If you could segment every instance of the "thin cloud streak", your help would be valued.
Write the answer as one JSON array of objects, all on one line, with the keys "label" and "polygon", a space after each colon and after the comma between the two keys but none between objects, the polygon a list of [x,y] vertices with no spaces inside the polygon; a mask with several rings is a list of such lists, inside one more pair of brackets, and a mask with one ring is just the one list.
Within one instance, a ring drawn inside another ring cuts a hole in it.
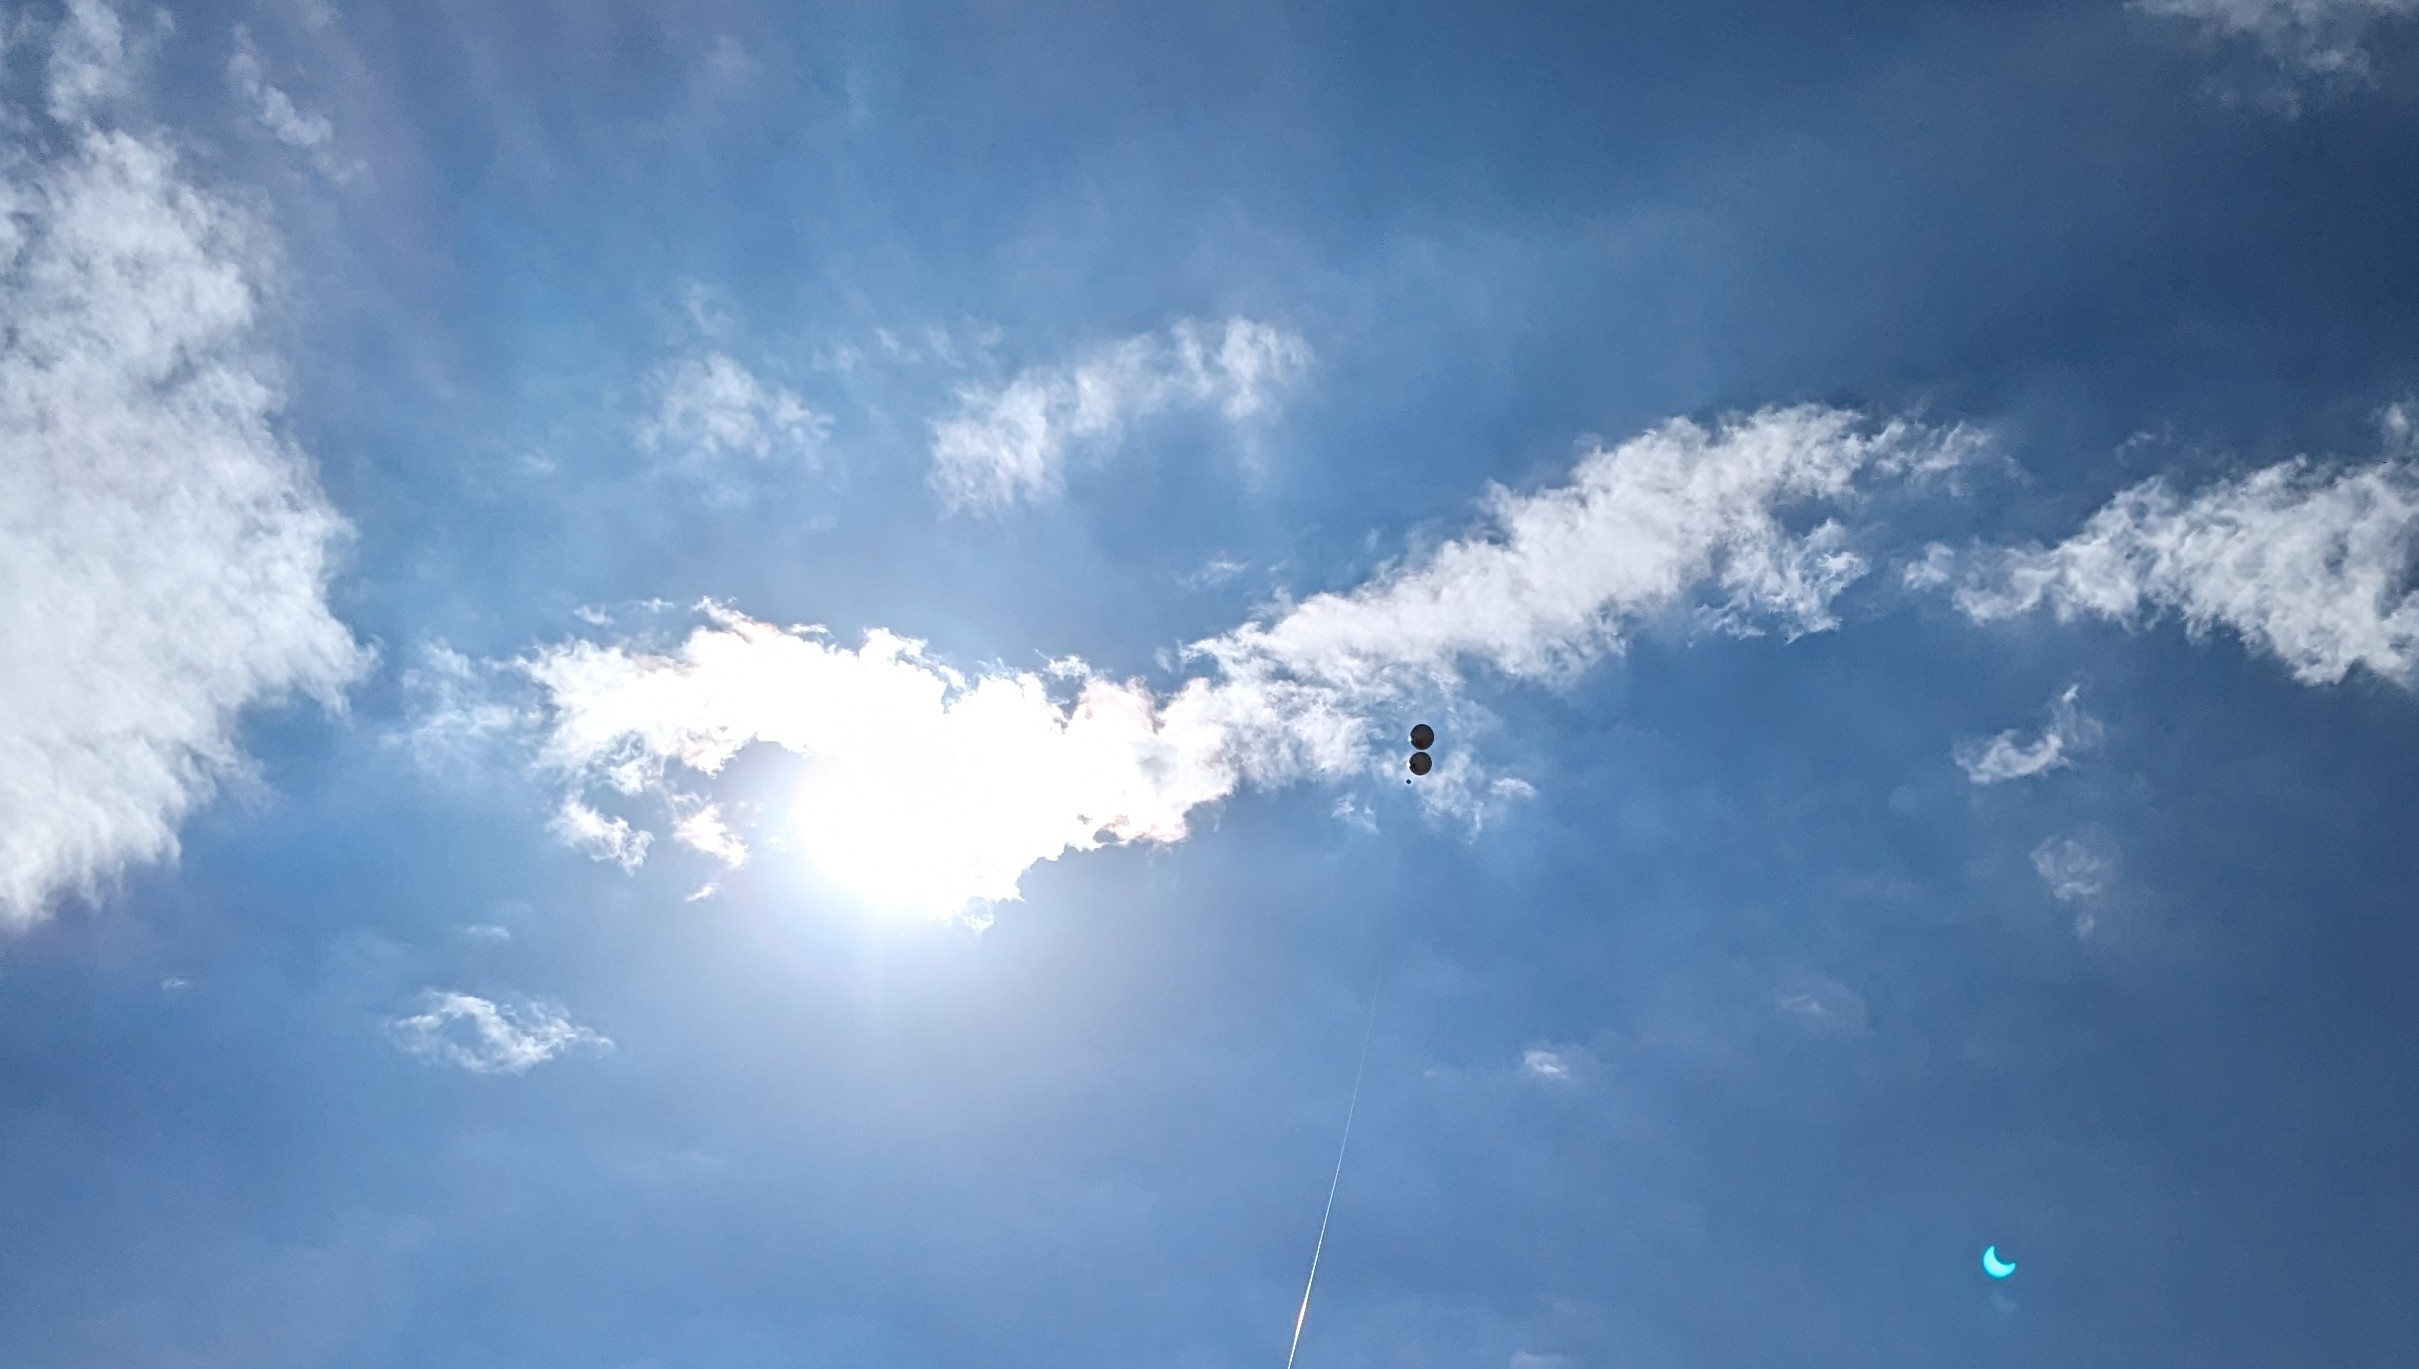
[{"label": "thin cloud streak", "polygon": [[1974,785],[1989,785],[2038,776],[2072,764],[2074,755],[2097,743],[2103,730],[2097,720],[2082,712],[2079,703],[2080,685],[2071,685],[2050,706],[2051,719],[2039,737],[2029,743],[2020,741],[2015,730],[2004,731],[1983,742],[1961,745],[1956,752],[1957,763]]},{"label": "thin cloud streak", "polygon": [[350,181],[367,171],[363,163],[336,155],[334,125],[323,115],[302,110],[287,92],[269,81],[262,55],[248,28],[239,24],[233,30],[234,50],[225,69],[231,90],[248,105],[258,125],[283,145],[307,155],[318,172],[338,184]]}]

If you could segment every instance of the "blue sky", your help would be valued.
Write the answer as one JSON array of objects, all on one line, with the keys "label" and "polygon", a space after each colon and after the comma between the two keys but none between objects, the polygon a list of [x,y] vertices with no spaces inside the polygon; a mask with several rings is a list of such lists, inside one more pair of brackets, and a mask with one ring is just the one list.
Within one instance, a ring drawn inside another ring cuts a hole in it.
[{"label": "blue sky", "polygon": [[[1608,8],[1592,15],[1400,6],[189,5],[161,11],[81,1],[8,10],[0,96],[0,1361],[11,1365],[641,1367],[1274,1366],[1285,1357],[1363,1041],[1368,1060],[1298,1364],[1376,1367],[2403,1365],[2418,1355],[2412,813],[2419,810],[2418,275],[2419,6],[2400,0]],[[1404,733],[1439,727],[1437,772],[1406,784]]]}]

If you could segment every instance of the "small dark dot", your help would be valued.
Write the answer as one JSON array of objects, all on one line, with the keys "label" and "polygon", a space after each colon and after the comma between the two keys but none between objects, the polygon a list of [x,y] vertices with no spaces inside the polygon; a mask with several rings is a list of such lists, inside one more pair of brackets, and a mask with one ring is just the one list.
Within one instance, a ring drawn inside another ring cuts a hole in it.
[{"label": "small dark dot", "polygon": [[1425,750],[1433,746],[1435,739],[1435,733],[1432,727],[1424,722],[1414,726],[1410,734],[1411,743],[1416,749]]}]

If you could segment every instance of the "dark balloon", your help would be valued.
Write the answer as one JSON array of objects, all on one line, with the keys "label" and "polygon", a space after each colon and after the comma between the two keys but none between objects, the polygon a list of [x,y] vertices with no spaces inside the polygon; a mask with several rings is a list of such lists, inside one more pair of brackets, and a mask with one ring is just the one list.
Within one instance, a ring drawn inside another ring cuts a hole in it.
[{"label": "dark balloon", "polygon": [[1432,727],[1424,722],[1414,726],[1410,734],[1411,743],[1416,749],[1425,750],[1434,745],[1436,735]]},{"label": "dark balloon", "polygon": [[1414,775],[1424,776],[1431,771],[1433,764],[1432,758],[1425,750],[1413,752],[1409,759],[1409,768]]}]

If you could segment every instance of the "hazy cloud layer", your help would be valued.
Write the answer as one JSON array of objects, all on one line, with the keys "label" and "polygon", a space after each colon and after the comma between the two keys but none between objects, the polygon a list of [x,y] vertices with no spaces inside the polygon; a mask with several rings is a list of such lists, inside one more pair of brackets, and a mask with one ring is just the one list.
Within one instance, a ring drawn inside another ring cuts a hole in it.
[{"label": "hazy cloud layer", "polygon": [[1236,317],[1216,326],[1183,321],[1163,333],[1137,336],[1091,353],[1071,364],[1025,371],[1002,387],[961,390],[956,410],[932,425],[932,486],[950,509],[984,511],[1057,494],[1070,452],[1079,445],[1107,448],[1134,422],[1171,409],[1214,409],[1230,423],[1243,423],[1268,410],[1309,365],[1311,350],[1302,339],[1266,324]]},{"label": "hazy cloud layer", "polygon": [[[1497,490],[1489,505],[1493,525],[1345,595],[1324,595],[1191,649],[1186,659],[1207,669],[1166,692],[1062,660],[1045,672],[961,673],[926,657],[922,645],[878,630],[850,648],[811,628],[781,629],[709,604],[710,622],[669,651],[634,643],[576,641],[537,652],[518,667],[540,690],[541,764],[570,790],[557,831],[595,856],[633,866],[646,856],[645,833],[600,807],[643,796],[674,816],[681,841],[734,865],[762,835],[711,803],[710,783],[743,748],[767,742],[802,762],[784,811],[769,820],[828,878],[864,901],[947,917],[975,902],[1010,899],[1032,863],[1113,842],[1181,840],[1192,811],[1239,788],[1394,770],[1397,758],[1372,746],[1403,697],[1451,689],[1466,658],[1521,675],[1572,669],[1619,644],[1631,623],[1698,606],[1735,631],[1772,621],[1796,633],[1828,626],[1830,600],[1865,568],[1837,522],[1788,531],[1781,511],[1811,500],[1849,498],[1860,472],[1898,476],[1955,462],[1976,438],[1804,407],[1757,414],[1709,428],[1674,423],[1583,460],[1570,483],[1523,496]],[[1461,812],[1525,796],[1525,783],[1487,777],[1458,749],[1421,786],[1423,800]],[[457,703],[432,722],[452,728],[466,715]]]},{"label": "hazy cloud layer", "polygon": [[300,689],[333,703],[363,664],[360,652],[325,600],[333,555],[347,528],[316,487],[307,460],[277,432],[278,372],[252,336],[269,249],[261,225],[187,175],[172,144],[135,126],[119,107],[132,81],[122,28],[107,8],[79,2],[47,33],[46,110],[9,109],[8,117],[51,129],[55,156],[39,160],[20,139],[0,153],[0,501],[0,761],[0,924],[26,924],[61,890],[92,887],[130,863],[172,855],[179,820],[240,762],[235,727],[244,707]]},{"label": "hazy cloud layer", "polygon": [[2049,722],[2038,737],[2026,743],[2015,730],[2004,731],[1985,741],[1961,745],[1955,752],[1957,763],[1975,785],[1986,785],[2034,777],[2071,764],[2074,754],[2098,742],[2102,726],[2082,711],[2079,704],[2080,686],[2069,686],[2051,705]]},{"label": "hazy cloud layer", "polygon": [[2193,23],[2211,37],[2252,41],[2289,69],[2312,76],[2365,76],[2370,68],[2369,43],[2383,27],[2419,18],[2419,0],[2135,0],[2135,8],[2149,14]]},{"label": "hazy cloud layer", "polygon": [[2057,545],[1983,552],[1971,567],[1955,601],[1976,621],[2003,619],[2048,606],[2062,621],[2089,614],[2135,627],[2173,613],[2195,634],[2224,626],[2254,648],[2275,655],[2303,684],[2337,683],[2357,665],[2407,687],[2419,663],[2419,600],[2406,588],[2413,535],[2419,528],[2419,480],[2401,460],[2333,474],[2295,460],[2183,497],[2156,478],[2120,493],[2074,536]]},{"label": "hazy cloud layer", "polygon": [[570,1021],[559,1006],[535,1001],[497,1002],[460,992],[431,991],[422,996],[421,1011],[390,1020],[387,1030],[401,1049],[424,1060],[457,1066],[474,1073],[518,1075],[571,1049],[610,1051],[614,1045],[608,1038]]}]

